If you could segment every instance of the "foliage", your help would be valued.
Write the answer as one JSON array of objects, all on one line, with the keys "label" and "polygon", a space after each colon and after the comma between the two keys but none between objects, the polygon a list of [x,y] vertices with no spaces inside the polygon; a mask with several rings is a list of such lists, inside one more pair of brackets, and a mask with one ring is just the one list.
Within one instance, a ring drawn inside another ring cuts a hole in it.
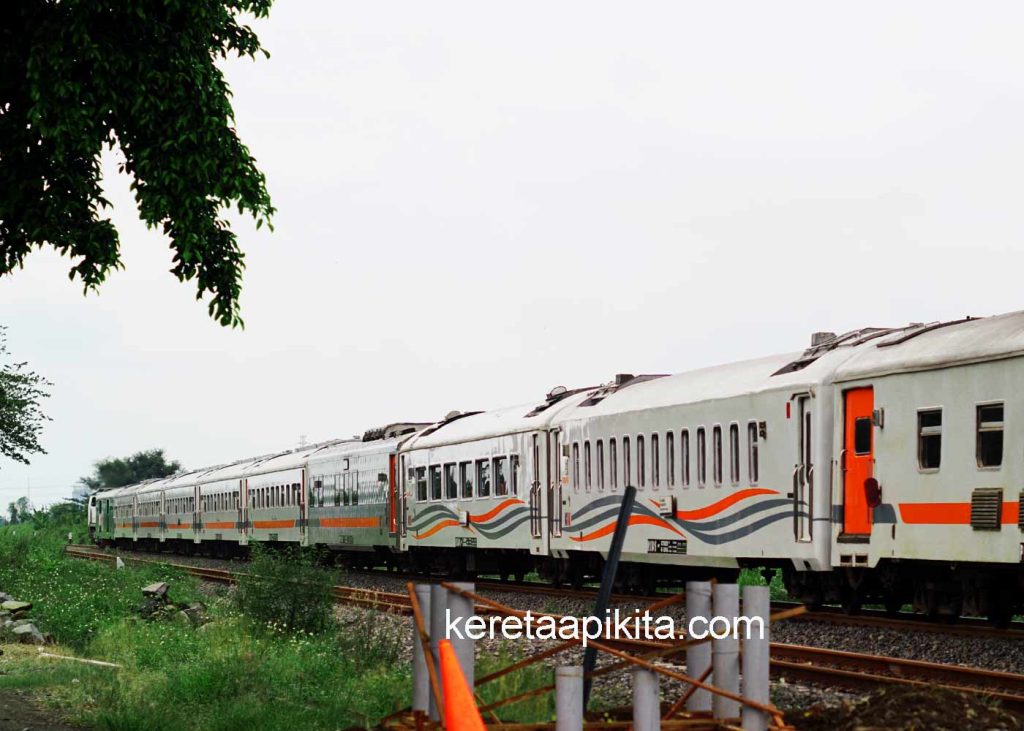
[{"label": "foliage", "polygon": [[22,600],[33,602],[32,617],[43,630],[52,633],[57,641],[80,650],[85,648],[101,628],[111,621],[133,614],[142,600],[141,586],[158,581],[171,582],[174,600],[185,601],[196,597],[193,579],[166,567],[149,565],[133,570],[115,570],[108,564],[68,559],[63,552],[65,537],[62,526],[39,532],[28,524],[0,529],[0,589]]},{"label": "foliage", "polygon": [[[478,688],[478,693],[486,704],[519,695],[534,689],[550,685],[555,681],[552,669],[546,663],[537,663],[501,677]],[[533,723],[551,721],[554,717],[554,693],[543,693],[494,710],[504,723]],[[477,679],[522,660],[524,656],[504,641],[495,653],[480,657],[475,673]],[[594,706],[599,701],[595,697]]]},{"label": "foliage", "polygon": [[197,280],[197,299],[210,294],[208,313],[223,325],[241,325],[237,304],[244,256],[222,212],[231,207],[252,215],[260,227],[274,212],[262,174],[236,133],[229,89],[217,61],[233,54],[254,58],[264,52],[254,31],[238,20],[243,13],[265,18],[273,0],[125,0],[116,4],[90,0],[20,0],[0,15],[0,276],[22,266],[30,250],[48,244],[74,260],[69,277],[81,279],[86,291],[96,289],[112,269],[122,267],[117,230],[100,211],[110,206],[101,189],[100,155],[105,145],[122,153],[121,172],[128,172],[142,220],[169,237],[175,254],[172,272],[180,281]]},{"label": "foliage", "polygon": [[334,573],[317,566],[312,553],[291,546],[275,552],[257,544],[251,547],[252,555],[249,570],[239,578],[237,590],[234,595],[237,608],[261,625],[287,632],[321,632],[333,623],[333,587],[337,582]]},{"label": "foliage", "polygon": [[[16,461],[29,464],[28,454],[45,452],[38,440],[44,422],[50,420],[42,412],[39,405],[41,399],[48,396],[47,387],[53,385],[42,377],[26,368],[26,362],[7,363],[8,352],[6,342],[6,328],[0,325],[0,454]],[[3,253],[3,228],[5,224],[2,201],[0,203],[0,257]],[[0,171],[4,167],[3,133],[0,132]],[[0,131],[3,118],[2,109],[3,98],[0,93]],[[0,89],[3,89],[2,68],[0,64]],[[0,182],[0,202],[5,194]],[[0,40],[0,57],[2,57],[2,40]]]},{"label": "foliage", "polygon": [[[141,586],[160,577],[160,572],[132,564],[121,570],[60,556],[58,537],[20,527],[0,529],[0,589],[15,576],[18,596],[37,602],[33,613],[42,628],[86,655],[122,664],[118,672],[74,663],[52,663],[11,651],[0,659],[0,687],[45,689],[49,700],[74,714],[76,721],[100,730],[194,731],[330,729],[371,726],[379,719],[407,704],[411,691],[408,661],[398,662],[405,637],[383,631],[379,615],[366,611],[344,626],[332,620],[318,633],[267,631],[265,624],[236,611],[233,600],[209,600],[208,623],[198,628],[171,622],[145,622],[134,615]],[[188,600],[193,587],[185,578],[167,573],[174,600]],[[49,598],[59,593],[68,609],[57,609]],[[88,628],[76,629],[66,617],[71,615]]]},{"label": "foliage", "polygon": [[27,497],[24,496],[9,504],[7,510],[7,519],[10,524],[16,524],[30,520],[32,513],[31,505]]},{"label": "foliage", "polygon": [[79,482],[92,490],[113,488],[136,484],[145,480],[170,476],[182,470],[179,461],[166,461],[163,448],[138,452],[126,458],[106,458],[95,463],[93,475],[80,478]]},{"label": "foliage", "polygon": [[790,598],[783,583],[781,570],[772,570],[772,578],[770,582],[766,582],[762,574],[762,569],[757,569],[742,569],[737,583],[742,586],[747,585],[763,586],[767,584],[770,589],[770,597],[772,601],[785,601]]}]

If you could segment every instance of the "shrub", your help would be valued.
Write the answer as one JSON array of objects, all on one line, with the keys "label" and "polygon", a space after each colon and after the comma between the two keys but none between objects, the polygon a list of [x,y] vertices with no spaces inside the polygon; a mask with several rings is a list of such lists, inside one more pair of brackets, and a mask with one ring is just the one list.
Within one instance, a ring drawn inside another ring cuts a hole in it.
[{"label": "shrub", "polygon": [[234,594],[236,605],[240,611],[261,625],[290,632],[316,633],[329,629],[333,623],[333,587],[336,582],[336,573],[317,566],[312,553],[291,547],[276,552],[254,544],[249,570],[239,576],[237,590]]}]

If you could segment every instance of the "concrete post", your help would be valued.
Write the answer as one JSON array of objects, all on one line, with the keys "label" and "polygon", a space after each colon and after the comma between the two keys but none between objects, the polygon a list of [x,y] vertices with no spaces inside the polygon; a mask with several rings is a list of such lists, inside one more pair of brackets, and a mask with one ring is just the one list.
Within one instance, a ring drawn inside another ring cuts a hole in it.
[{"label": "concrete post", "polygon": [[[440,678],[440,668],[439,641],[444,638],[445,622],[445,616],[447,607],[448,595],[447,589],[438,585],[430,585],[430,645],[434,663]],[[429,700],[429,718],[433,721],[440,721],[442,710],[438,706],[432,693]]]},{"label": "concrete post", "polygon": [[[750,618],[752,623],[743,635],[742,668],[743,695],[748,698],[765,704],[769,704],[769,685],[770,641],[769,637],[770,593],[768,586],[746,586],[742,588],[743,610],[744,616]],[[761,711],[744,705],[741,712],[741,727],[746,731],[766,731],[769,723],[769,716]],[[753,622],[754,617],[763,619],[763,626]]]},{"label": "concrete post", "polygon": [[[474,666],[475,662],[475,642],[466,635],[466,620],[474,615],[475,608],[472,600],[450,592],[448,596],[448,610],[458,632],[462,634],[461,638],[453,631],[450,641],[468,685],[472,690],[475,680]],[[453,585],[464,591],[475,592],[475,584],[471,582],[453,582]]]},{"label": "concrete post", "polygon": [[652,671],[641,667],[634,667],[633,672],[633,731],[660,731],[660,700],[658,675]]},{"label": "concrete post", "polygon": [[[429,676],[421,641],[415,621],[413,621],[413,694],[412,707],[413,711],[425,712],[429,710],[431,694]],[[416,584],[415,592],[421,611],[426,629],[430,630],[430,586],[426,584]]]},{"label": "concrete post", "polygon": [[[686,583],[686,614],[687,622],[694,617],[700,617],[711,620],[711,583],[704,581],[691,581]],[[698,680],[712,664],[712,649],[709,641],[691,646],[686,649],[687,676]],[[688,698],[686,706],[687,710],[693,712],[708,712],[712,710],[712,697],[709,691],[698,689]],[[707,682],[712,682],[715,678],[709,677]],[[694,629],[702,630],[706,628],[699,626]]]},{"label": "concrete post", "polygon": [[582,731],[583,725],[583,671],[581,666],[561,666],[556,668],[555,675],[556,731]]},{"label": "concrete post", "polygon": [[[713,609],[716,620],[710,628],[717,634],[727,634],[723,639],[712,639],[714,685],[718,688],[739,694],[739,643],[734,632],[734,621],[738,614],[739,597],[737,585],[717,583],[713,591]],[[715,693],[712,699],[712,712],[715,719],[739,718],[740,714],[740,704]],[[729,625],[727,628],[722,618],[728,619]]]}]

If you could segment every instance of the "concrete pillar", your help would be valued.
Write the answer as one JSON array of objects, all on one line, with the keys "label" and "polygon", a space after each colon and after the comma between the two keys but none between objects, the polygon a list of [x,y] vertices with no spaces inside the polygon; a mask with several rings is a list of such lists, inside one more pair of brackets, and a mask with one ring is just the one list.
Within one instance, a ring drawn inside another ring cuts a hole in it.
[{"label": "concrete pillar", "polygon": [[[746,586],[742,588],[743,615],[752,620],[756,617],[762,619],[764,625],[752,624],[742,637],[742,674],[743,694],[746,698],[766,704],[770,702],[769,691],[770,686],[769,679],[770,647],[769,642],[770,592],[768,586]],[[744,705],[741,712],[741,727],[746,731],[766,731],[770,720],[768,715],[761,711]],[[763,635],[759,630],[763,626]]]},{"label": "concrete pillar", "polygon": [[[434,663],[440,680],[440,668],[439,645],[440,640],[444,638],[445,622],[445,616],[447,607],[448,595],[447,589],[438,585],[430,585],[430,645]],[[443,709],[439,709],[432,692],[429,701],[429,718],[433,721],[440,721]]]},{"label": "concrete pillar", "polygon": [[[412,707],[413,711],[428,712],[430,705],[430,698],[431,694],[429,677],[424,654],[418,630],[413,620],[413,692]],[[430,586],[426,584],[417,584],[414,589],[421,611],[425,626],[429,633],[430,625]]]},{"label": "concrete pillar", "polygon": [[[466,620],[474,615],[475,608],[472,600],[450,592],[448,596],[448,608],[452,621],[456,622],[455,626],[464,637],[460,638],[454,631],[449,639],[469,687],[474,688],[475,674],[474,670],[475,658],[475,642],[466,635]],[[475,592],[475,584],[471,582],[453,582],[453,585],[464,591]]]},{"label": "concrete pillar", "polygon": [[560,666],[555,669],[556,731],[582,731],[583,725],[583,671],[581,666]]},{"label": "concrete pillar", "polygon": [[633,667],[633,731],[660,731],[660,704],[659,681],[658,675],[653,671],[640,667]]},{"label": "concrete pillar", "polygon": [[[694,617],[700,617],[710,621],[711,615],[711,583],[704,581],[691,581],[686,583],[686,612],[687,622]],[[686,648],[687,676],[698,680],[712,663],[712,648],[709,641]],[[708,712],[712,710],[712,697],[709,691],[698,689],[689,698],[686,705],[687,710],[693,712]],[[700,630],[706,628],[699,626],[694,628]],[[709,677],[708,682],[713,681],[713,677]]]},{"label": "concrete pillar", "polygon": [[[721,639],[712,639],[714,686],[739,695],[739,641],[734,635],[734,621],[738,614],[739,597],[737,585],[717,583],[713,591],[713,611],[716,618],[726,618],[729,622],[728,628],[722,619],[713,622],[711,628],[717,634],[728,634]],[[740,714],[740,703],[714,693],[712,700],[712,712],[715,719],[739,718]]]}]

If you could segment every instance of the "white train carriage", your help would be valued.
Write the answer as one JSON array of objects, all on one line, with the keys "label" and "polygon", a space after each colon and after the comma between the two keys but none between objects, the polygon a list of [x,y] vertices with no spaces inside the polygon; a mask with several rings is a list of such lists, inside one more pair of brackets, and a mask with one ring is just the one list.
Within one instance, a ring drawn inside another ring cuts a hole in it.
[{"label": "white train carriage", "polygon": [[450,415],[446,420],[421,432],[403,446],[399,456],[405,519],[402,523],[402,544],[414,566],[443,568],[457,573],[481,571],[523,575],[533,563],[532,557],[547,556],[549,532],[542,527],[554,508],[547,501],[555,496],[540,487],[548,482],[548,463],[544,452],[548,425],[558,413],[585,398],[587,392],[556,389],[542,402],[484,412]]},{"label": "white train carriage", "polygon": [[343,555],[348,563],[355,566],[367,566],[381,561],[392,564],[399,549],[400,503],[397,492],[397,454],[399,447],[427,424],[397,423],[368,431],[361,440],[346,441],[321,450],[310,456],[307,468],[309,493],[308,540],[309,544],[321,544]]},{"label": "white train carriage", "polygon": [[854,352],[836,371],[834,393],[836,408],[831,495],[834,508],[831,555],[845,603],[855,608],[863,601],[881,601],[893,608],[909,602],[928,614],[985,614],[1005,623],[1020,602],[1024,544],[1020,506],[1024,492],[1024,391],[1024,312],[994,317],[915,326],[889,334]]}]

